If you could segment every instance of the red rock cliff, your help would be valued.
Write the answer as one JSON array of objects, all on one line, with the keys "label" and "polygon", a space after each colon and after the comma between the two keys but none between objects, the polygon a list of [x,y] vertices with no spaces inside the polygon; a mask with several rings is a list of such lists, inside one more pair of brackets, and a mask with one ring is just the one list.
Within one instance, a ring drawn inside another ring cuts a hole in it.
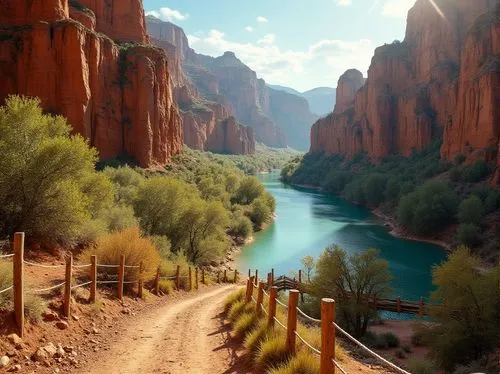
[{"label": "red rock cliff", "polygon": [[[350,92],[337,99],[338,110],[315,124],[311,132],[311,152],[323,151],[351,156],[360,151],[366,152],[375,159],[394,153],[409,155],[413,149],[420,149],[444,131],[443,157],[451,158],[468,146],[477,149],[492,149],[490,159],[495,158],[498,141],[498,114],[493,103],[498,103],[498,68],[491,68],[498,59],[498,16],[492,15],[496,0],[435,0],[434,4],[427,0],[418,0],[409,12],[405,42],[397,42],[377,48],[370,67],[366,83],[355,95],[353,104],[349,104]],[[490,19],[489,24],[478,31],[477,23],[467,32],[479,15],[489,11],[491,16],[481,16],[478,21]]]},{"label": "red rock cliff", "polygon": [[360,88],[364,85],[365,80],[361,72],[355,69],[350,69],[343,74],[340,78],[337,85],[336,94],[335,113],[342,113],[346,110],[350,108],[354,105],[354,101],[355,95]]},{"label": "red rock cliff", "polygon": [[[9,94],[20,94],[39,97],[45,110],[64,115],[75,131],[88,139],[90,144],[98,148],[102,160],[125,154],[131,155],[143,168],[166,163],[171,156],[182,151],[182,130],[179,117],[174,106],[167,67],[167,56],[162,50],[146,46],[120,47],[108,37],[95,33],[80,23],[68,18],[68,1],[51,2],[59,6],[55,11],[49,2],[7,0],[7,7],[11,13],[28,15],[23,21],[20,16],[13,18],[17,26],[24,23],[23,27],[12,28],[6,27],[0,30],[0,58],[4,63],[0,64],[0,75],[6,79],[0,87],[0,102]],[[43,12],[33,15],[34,4],[44,3]],[[47,14],[51,15],[44,22],[35,22]],[[81,9],[76,9],[76,13],[82,13]],[[84,9],[83,13],[92,14]]]}]

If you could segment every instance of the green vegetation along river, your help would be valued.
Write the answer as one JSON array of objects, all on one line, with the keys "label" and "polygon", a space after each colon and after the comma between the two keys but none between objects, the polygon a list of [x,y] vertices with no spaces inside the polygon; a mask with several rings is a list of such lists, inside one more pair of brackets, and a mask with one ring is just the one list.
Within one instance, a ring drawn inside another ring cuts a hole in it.
[{"label": "green vegetation along river", "polygon": [[276,274],[287,274],[300,268],[300,259],[307,255],[317,258],[325,247],[335,243],[351,253],[371,248],[379,248],[382,257],[389,261],[391,272],[394,278],[392,282],[393,295],[410,300],[417,300],[421,297],[427,298],[432,290],[431,274],[432,266],[445,260],[447,253],[436,245],[397,238],[389,234],[388,230],[377,222],[373,214],[368,210],[350,203],[339,197],[309,189],[292,187],[283,184],[279,178],[279,173],[261,174],[259,178],[277,201],[276,221],[265,230],[256,234],[254,242],[244,247],[237,259],[239,271],[246,272],[249,268],[258,270],[262,275],[274,268]]}]

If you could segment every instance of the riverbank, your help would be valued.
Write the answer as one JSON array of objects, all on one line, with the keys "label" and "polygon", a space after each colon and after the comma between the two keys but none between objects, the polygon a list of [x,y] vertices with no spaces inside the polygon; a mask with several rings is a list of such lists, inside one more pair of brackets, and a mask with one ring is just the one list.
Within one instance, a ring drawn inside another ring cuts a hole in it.
[{"label": "riverbank", "polygon": [[[414,234],[397,222],[396,218],[386,212],[384,212],[382,208],[375,208],[375,209],[349,201],[351,204],[362,206],[370,211],[382,225],[388,228],[391,235],[397,238],[414,241],[423,242],[436,245],[448,253],[452,252],[451,244],[449,244],[450,237],[454,236],[455,228],[450,226],[449,228],[437,234],[437,237],[432,238],[421,236]],[[284,184],[294,187],[309,189],[328,194],[329,193],[325,191],[320,187],[311,185],[295,184]],[[344,199],[346,198],[342,195],[335,195]]]}]

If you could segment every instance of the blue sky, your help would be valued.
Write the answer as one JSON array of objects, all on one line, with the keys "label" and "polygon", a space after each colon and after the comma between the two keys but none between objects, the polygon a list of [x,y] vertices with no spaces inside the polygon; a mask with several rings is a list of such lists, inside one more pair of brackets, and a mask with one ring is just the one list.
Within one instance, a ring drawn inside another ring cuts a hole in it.
[{"label": "blue sky", "polygon": [[407,10],[414,4],[416,0],[143,0],[146,12],[172,22],[182,27],[188,36],[191,45],[197,52],[217,57],[227,50],[232,51],[269,83],[285,85],[303,91],[320,86],[335,86],[340,75],[349,68],[357,68],[366,74],[375,47],[404,37]]}]

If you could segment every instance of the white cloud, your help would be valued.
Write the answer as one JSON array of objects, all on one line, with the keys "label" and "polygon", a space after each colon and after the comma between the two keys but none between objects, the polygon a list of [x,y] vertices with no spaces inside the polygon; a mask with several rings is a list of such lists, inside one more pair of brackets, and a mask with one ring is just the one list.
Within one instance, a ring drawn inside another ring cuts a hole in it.
[{"label": "white cloud", "polygon": [[268,19],[262,16],[259,16],[256,18],[257,22],[262,23],[268,23]]},{"label": "white cloud", "polygon": [[176,10],[167,7],[163,7],[158,10],[150,11],[146,12],[146,15],[151,15],[164,21],[171,21],[169,22],[178,21],[183,21],[190,17],[188,13],[183,14],[180,12]]},{"label": "white cloud", "polygon": [[415,4],[415,0],[387,0],[383,5],[382,11],[382,15],[387,17],[396,18],[406,18],[409,9]]},{"label": "white cloud", "polygon": [[276,36],[273,34],[266,34],[262,39],[258,40],[258,44],[270,45],[274,44],[275,40],[276,40]]},{"label": "white cloud", "polygon": [[335,0],[336,4],[340,6],[345,7],[350,6],[352,4],[352,0]]},{"label": "white cloud", "polygon": [[249,32],[253,32],[254,31],[253,27],[249,26],[246,26],[244,29]]},{"label": "white cloud", "polygon": [[215,57],[221,55],[226,51],[233,51],[237,56],[241,60],[269,83],[288,85],[303,90],[326,85],[335,86],[339,77],[348,69],[357,68],[365,75],[373,55],[374,47],[372,41],[363,39],[354,41],[334,40],[321,40],[302,50],[283,50],[275,44],[275,35],[269,34],[255,43],[242,43],[230,40],[223,32],[215,29],[201,37],[188,36],[191,45],[197,52]]}]

